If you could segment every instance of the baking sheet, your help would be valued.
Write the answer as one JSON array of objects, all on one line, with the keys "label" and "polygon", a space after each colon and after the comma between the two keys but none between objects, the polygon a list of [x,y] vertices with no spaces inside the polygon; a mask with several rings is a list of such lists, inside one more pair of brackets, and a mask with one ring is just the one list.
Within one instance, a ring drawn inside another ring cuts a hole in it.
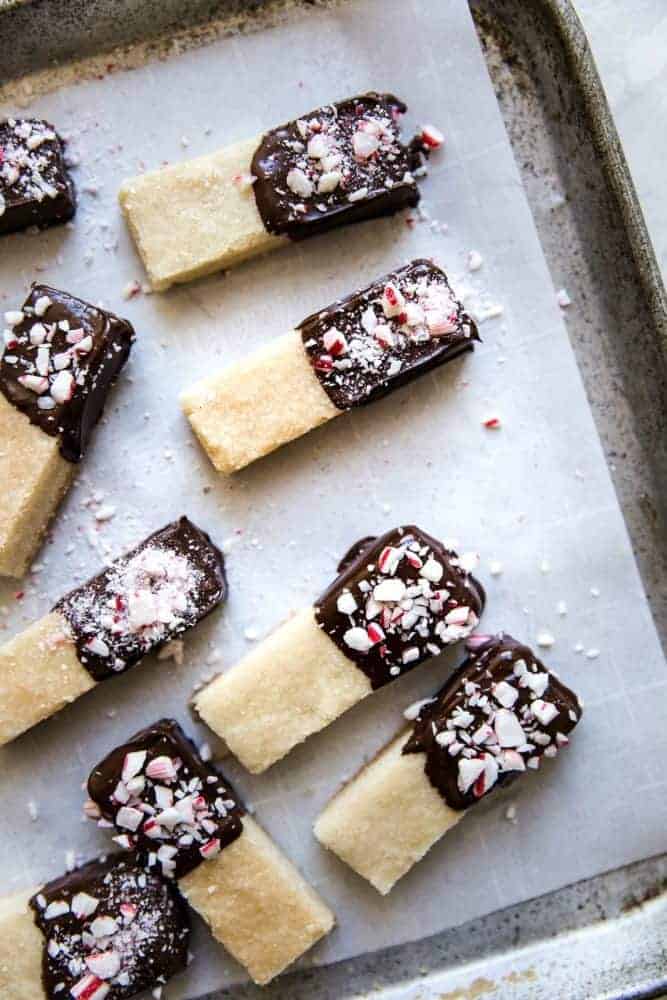
[{"label": "baking sheet", "polygon": [[[229,546],[230,603],[186,640],[186,664],[148,661],[131,674],[104,685],[60,717],[0,753],[0,796],[12,806],[0,817],[0,863],[3,893],[59,873],[69,849],[88,856],[109,846],[102,832],[79,824],[80,783],[104,750],[159,714],[175,714],[192,730],[185,703],[197,678],[235,662],[256,631],[261,636],[288,610],[309,602],[332,574],[337,557],[354,538],[407,520],[480,553],[489,600],[483,628],[506,628],[530,642],[544,629],[557,638],[546,659],[585,697],[586,718],[563,758],[481,805],[383,900],[310,837],[310,823],[340,781],[397,729],[401,708],[433,690],[458,658],[454,652],[378,694],[263,776],[251,779],[231,761],[224,766],[265,825],[334,906],[341,926],[305,960],[325,962],[427,934],[662,849],[666,807],[658,748],[665,743],[664,665],[565,331],[466,6],[461,0],[427,4],[351,0],[332,10],[313,10],[263,33],[224,39],[203,50],[41,98],[30,109],[61,124],[82,160],[77,176],[82,205],[73,229],[3,240],[0,272],[7,305],[20,301],[26,283],[35,275],[128,315],[140,332],[128,379],[118,390],[80,478],[39,560],[43,567],[19,603],[5,587],[8,629],[14,631],[99,566],[102,557],[185,511]],[[230,273],[167,294],[121,301],[126,284],[143,275],[118,216],[114,197],[122,175],[213,149],[331,99],[372,87],[393,89],[410,102],[411,120],[434,120],[447,134],[447,154],[436,159],[424,188],[424,205],[435,224],[387,220],[292,247]],[[437,257],[480,313],[501,302],[505,313],[481,325],[485,343],[474,353],[363,412],[346,416],[228,482],[216,477],[193,441],[174,401],[179,388],[282,331],[319,306],[417,254]],[[194,945],[198,961],[167,995],[188,997],[244,976],[201,928]],[[482,270],[466,274],[465,257],[472,248],[484,255]],[[498,433],[484,430],[481,420],[497,413],[504,425]],[[490,577],[491,560],[503,562],[503,575]],[[510,803],[517,808],[517,824],[503,818]],[[295,72],[276,72],[276,55]]]}]

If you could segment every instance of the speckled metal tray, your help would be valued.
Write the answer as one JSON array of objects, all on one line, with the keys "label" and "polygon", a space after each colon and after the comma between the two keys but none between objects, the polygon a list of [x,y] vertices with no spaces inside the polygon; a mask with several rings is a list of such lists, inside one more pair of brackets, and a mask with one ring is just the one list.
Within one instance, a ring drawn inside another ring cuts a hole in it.
[{"label": "speckled metal tray", "polygon": [[[667,298],[633,186],[584,33],[568,0],[469,0],[488,65],[555,285],[567,287],[574,304],[567,312],[568,327],[663,644],[667,628]],[[487,997],[499,1000],[593,1000],[597,998],[656,997],[667,993],[667,855],[604,875],[416,943],[283,978],[263,992],[248,985],[223,991],[209,998],[266,996],[288,1000],[358,997],[470,1000]],[[180,47],[205,43],[212,22],[225,18],[237,31],[252,26],[279,7],[318,0],[89,0],[0,0],[1,82],[17,81],[27,73],[114,51],[112,59],[124,63],[169,51],[177,35]]]}]

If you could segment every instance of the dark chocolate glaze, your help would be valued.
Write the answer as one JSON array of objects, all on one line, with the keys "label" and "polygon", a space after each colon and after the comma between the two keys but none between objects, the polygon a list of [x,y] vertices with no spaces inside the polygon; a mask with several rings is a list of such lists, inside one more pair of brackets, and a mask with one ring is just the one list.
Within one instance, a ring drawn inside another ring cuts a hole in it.
[{"label": "dark chocolate glaze", "polygon": [[364,536],[352,545],[339,562],[337,566],[337,573],[343,573],[351,565],[359,559],[360,555],[376,541],[377,536]]},{"label": "dark chocolate glaze", "polygon": [[[164,983],[187,966],[190,925],[187,907],[174,886],[158,875],[146,872],[136,860],[122,855],[116,855],[104,860],[93,861],[47,884],[30,902],[35,922],[46,938],[43,956],[42,973],[44,992],[48,1000],[60,1000],[70,996],[71,989],[93,974],[85,961],[102,952],[110,952],[112,961],[119,966],[117,975],[98,979],[97,989],[107,982],[106,1000],[126,1000],[150,988]],[[80,893],[85,893],[97,902],[94,912],[84,915],[72,913],[72,900],[81,905]],[[97,937],[94,932],[100,927],[94,921],[107,917],[115,920],[117,929],[107,936]],[[47,916],[49,904],[65,902],[69,909],[60,916]],[[91,996],[96,982],[90,978]]]},{"label": "dark chocolate glaze", "polygon": [[[147,537],[136,547],[112,562],[109,567],[69,593],[54,606],[68,621],[76,646],[79,660],[97,682],[133,667],[144,656],[198,623],[226,598],[227,586],[223,555],[207,535],[185,516]],[[137,593],[146,595],[149,601],[162,595],[162,611],[166,601],[171,620],[158,619],[147,621],[144,627],[135,627]]]},{"label": "dark chocolate glaze", "polygon": [[[495,787],[505,785],[519,775],[525,768],[536,769],[544,755],[552,758],[567,742],[567,735],[581,719],[582,709],[576,695],[548,670],[529,648],[506,634],[501,633],[474,649],[433,700],[422,707],[402,753],[425,753],[425,772],[448,806],[457,810],[466,809]],[[514,713],[525,735],[524,744],[501,747],[497,735],[497,713],[501,710]],[[490,772],[486,772],[465,791],[460,783],[459,763],[464,753],[475,759],[489,758]],[[533,713],[531,708],[539,700],[553,705],[558,711],[550,722],[541,722]],[[495,698],[494,687],[504,681],[518,695],[511,706]],[[457,753],[450,753],[452,744],[438,742],[446,732],[455,732]],[[482,741],[480,727],[486,723],[492,732]],[[452,714],[464,725],[452,726]],[[517,664],[525,664],[525,670],[519,666],[521,676],[517,676]],[[530,676],[535,689],[525,680]]]},{"label": "dark chocolate glaze", "polygon": [[[78,462],[86,449],[93,429],[102,414],[109,390],[128,358],[134,338],[134,330],[127,321],[63,292],[45,285],[33,284],[21,311],[24,317],[6,332],[4,354],[0,363],[0,389],[9,401],[47,434],[60,437],[60,452],[68,461]],[[67,373],[73,378],[71,398],[63,402],[56,401],[52,394],[55,379]],[[18,379],[26,376],[42,377],[43,385],[39,393],[24,385]],[[48,299],[50,303],[40,316],[35,313],[36,302]],[[75,344],[67,341],[74,331],[82,331],[83,335]],[[46,367],[40,367],[41,352],[47,355]],[[64,368],[57,368],[55,362],[62,360],[67,362]],[[68,329],[61,329],[59,323],[68,324]],[[89,348],[84,354],[80,349],[81,345]],[[50,409],[42,408],[46,401],[51,405]]]},{"label": "dark chocolate glaze", "polygon": [[[458,565],[458,556],[414,525],[395,528],[376,539],[364,538],[352,547],[340,564],[340,574],[314,604],[316,620],[330,638],[368,677],[373,689],[377,689],[438,653],[446,646],[468,635],[475,626],[484,607],[485,595],[481,584]],[[418,618],[412,610],[415,623],[405,625],[409,620],[395,601],[381,601],[378,612],[370,615],[368,601],[378,583],[393,579],[400,580],[407,587],[422,585],[431,596],[427,598],[422,594],[411,604],[424,609]],[[368,627],[381,626],[383,636],[368,649],[362,650],[351,647],[345,636],[353,629],[367,633]],[[410,553],[401,558],[394,572],[383,572],[379,569],[384,551],[392,549]],[[442,576],[437,583],[429,583],[421,574],[420,562],[425,563],[431,557],[442,567]],[[469,608],[469,617],[460,625],[446,625],[444,617],[458,608]],[[358,606],[350,613],[338,609],[338,600],[348,591]],[[433,595],[435,591],[445,592],[440,600]]]},{"label": "dark chocolate glaze", "polygon": [[[252,159],[251,171],[255,179],[254,192],[259,213],[268,232],[298,240],[345,225],[393,214],[404,208],[417,206],[420,194],[411,171],[418,165],[415,150],[401,143],[398,118],[406,109],[405,104],[392,95],[371,92],[320,108],[266,133]],[[325,193],[316,191],[320,176],[327,171],[320,167],[321,160],[307,155],[307,143],[315,135],[326,137],[331,149],[341,160],[331,168],[342,178],[334,190]],[[363,160],[355,156],[352,143],[353,136],[362,124],[371,125],[376,122],[381,123],[383,142],[374,154]],[[301,169],[312,182],[313,192],[306,195],[295,193],[287,184],[289,171],[296,168]],[[358,200],[349,200],[350,193],[366,190]]]},{"label": "dark chocolate glaze", "polygon": [[[384,276],[365,288],[308,317],[299,327],[304,345],[315,374],[335,406],[342,411],[372,402],[430,370],[473,348],[479,337],[476,325],[453,294],[444,272],[430,261],[418,258],[406,266]],[[382,293],[389,283],[397,287],[405,297],[406,303],[417,303],[422,298],[419,289],[442,290],[446,313],[451,317],[451,329],[444,333],[432,334],[425,322],[408,325],[405,312],[389,318],[383,314]],[[345,352],[332,357],[322,339],[332,330],[343,334],[346,344]],[[379,340],[374,331],[366,329],[361,319],[370,311],[382,326],[375,329],[389,330],[391,341]]]},{"label": "dark chocolate glaze", "polygon": [[64,162],[64,144],[51,124],[35,119],[8,119],[0,123],[0,235],[35,226],[42,228],[69,220],[75,214],[75,199],[73,186]]},{"label": "dark chocolate glaze", "polygon": [[[102,760],[91,773],[88,782],[88,794],[100,809],[103,817],[114,824],[119,834],[128,837],[127,848],[136,850],[142,862],[150,868],[156,868],[169,877],[180,878],[202,863],[206,856],[200,852],[204,845],[213,845],[214,852],[224,849],[241,834],[244,809],[227,780],[214,768],[202,760],[195,747],[175,720],[163,719],[136,734]],[[157,824],[162,834],[159,838],[149,836],[165,807],[156,800],[156,788],[173,792],[174,805],[186,797],[199,799],[194,822],[187,824]],[[120,802],[119,787],[126,789],[128,784],[122,780],[126,754],[145,750],[145,760],[138,774],[145,779],[144,786],[126,802]],[[156,758],[168,758],[179,767],[174,777],[150,777],[145,771]],[[122,810],[128,807],[141,809],[145,818],[133,832],[124,824]],[[172,857],[163,862],[157,853],[163,845],[176,849]],[[189,845],[182,842],[183,835],[189,835],[192,841]]]}]

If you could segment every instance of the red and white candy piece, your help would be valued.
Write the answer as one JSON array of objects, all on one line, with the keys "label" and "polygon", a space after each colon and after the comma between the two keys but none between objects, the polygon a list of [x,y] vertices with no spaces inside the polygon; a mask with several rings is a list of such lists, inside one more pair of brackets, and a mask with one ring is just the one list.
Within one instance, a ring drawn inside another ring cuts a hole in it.
[{"label": "red and white candy piece", "polygon": [[385,634],[382,628],[376,623],[371,623],[367,629],[367,635],[371,645],[375,645],[381,642],[385,639]]},{"label": "red and white candy piece", "polygon": [[400,601],[404,598],[406,590],[406,584],[399,578],[389,578],[376,585],[373,591],[373,598],[379,602],[396,602]]},{"label": "red and white candy piece", "polygon": [[483,754],[483,770],[475,782],[473,789],[473,793],[478,799],[485,794],[495,785],[498,777],[498,766],[494,757],[489,754]]},{"label": "red and white candy piece", "polygon": [[343,639],[347,646],[355,651],[365,653],[372,647],[373,642],[369,636],[367,630],[357,626],[347,630],[344,634]]},{"label": "red and white candy piece", "polygon": [[374,328],[373,335],[377,342],[384,348],[391,348],[395,346],[396,342],[396,336],[389,325],[382,323],[378,323]]},{"label": "red and white candy piece", "polygon": [[502,752],[498,758],[499,765],[502,771],[524,771],[526,767],[523,756],[517,751],[513,749],[507,749]]},{"label": "red and white candy piece", "polygon": [[448,625],[456,625],[463,626],[467,625],[470,612],[470,608],[466,606],[458,606],[449,611],[445,617],[445,623]]},{"label": "red and white candy piece", "polygon": [[365,160],[371,158],[377,151],[379,147],[379,139],[369,131],[360,129],[352,136],[352,143],[355,157],[360,160]]},{"label": "red and white candy piece", "polygon": [[480,776],[484,772],[485,764],[483,758],[461,758],[458,762],[458,772],[457,785],[461,794],[465,794],[475,783]]},{"label": "red and white candy piece", "polygon": [[94,919],[90,926],[90,933],[96,938],[106,938],[115,935],[118,931],[118,925],[115,919],[109,916],[101,916]]},{"label": "red and white candy piece", "polygon": [[325,349],[332,357],[336,357],[347,352],[348,346],[345,336],[339,331],[335,329],[328,330],[324,335],[322,339]]},{"label": "red and white candy piece", "polygon": [[438,584],[442,578],[444,572],[444,568],[442,564],[432,556],[429,556],[423,565],[420,570],[420,576],[432,583]]},{"label": "red and white candy piece", "polygon": [[46,296],[40,296],[36,301],[34,307],[34,312],[37,317],[43,317],[52,303],[51,297],[44,295]]},{"label": "red and white candy piece", "polygon": [[209,860],[219,854],[221,850],[221,845],[219,839],[213,838],[200,847],[200,853],[205,860]]},{"label": "red and white candy piece", "polygon": [[110,651],[109,647],[105,641],[99,636],[93,636],[85,645],[86,649],[95,655],[105,657],[109,655]]},{"label": "red and white candy piece", "polygon": [[93,974],[103,980],[110,980],[114,978],[120,970],[121,964],[121,959],[119,954],[112,950],[101,952],[94,952],[86,958],[86,965]]},{"label": "red and white candy piece", "polygon": [[144,749],[139,751],[130,751],[125,756],[121,775],[123,782],[127,783],[131,779],[140,773],[144,767],[147,755]]},{"label": "red and white candy piece", "polygon": [[135,832],[141,824],[144,818],[144,813],[140,810],[130,806],[122,806],[116,814],[115,822],[117,826]]},{"label": "red and white candy piece", "polygon": [[554,704],[541,699],[537,699],[531,703],[531,710],[534,716],[542,726],[548,726],[559,714],[558,707]]},{"label": "red and white candy piece", "polygon": [[337,599],[337,609],[341,614],[351,615],[357,610],[358,605],[356,600],[350,591],[344,591]]},{"label": "red and white candy piece", "polygon": [[112,987],[94,975],[90,974],[85,976],[70,988],[70,995],[76,1000],[104,1000]]},{"label": "red and white candy piece", "polygon": [[75,382],[74,377],[71,372],[64,370],[57,373],[51,384],[51,394],[53,398],[57,403],[62,404],[69,401],[73,397]]},{"label": "red and white candy piece", "polygon": [[153,780],[164,781],[168,783],[175,780],[177,776],[177,770],[173,760],[165,754],[154,758],[148,764],[145,771],[146,775]]},{"label": "red and white candy piece", "polygon": [[127,926],[133,922],[136,917],[138,910],[137,905],[128,902],[124,902],[119,905],[119,910],[122,917],[124,925]]},{"label": "red and white candy piece", "polygon": [[287,186],[296,196],[307,198],[313,193],[313,185],[304,171],[297,167],[294,167],[288,173],[286,179]]},{"label": "red and white candy piece", "polygon": [[[492,693],[497,702],[507,709],[511,708],[514,704],[519,696],[519,692],[516,687],[503,680],[492,686]],[[485,639],[487,637],[480,637]]]},{"label": "red and white candy piece", "polygon": [[444,143],[444,135],[437,127],[432,124],[427,124],[422,127],[422,130],[420,136],[423,145],[431,149],[439,149]]},{"label": "red and white candy piece", "polygon": [[504,708],[499,708],[495,714],[494,723],[495,732],[500,746],[504,748],[514,748],[524,745],[526,741],[526,735],[515,713],[508,709]]},{"label": "red and white candy piece", "polygon": [[403,555],[403,550],[390,546],[385,546],[380,554],[378,561],[378,569],[383,573],[390,575],[395,571]]},{"label": "red and white candy piece", "polygon": [[383,291],[381,302],[384,314],[389,318],[399,315],[403,310],[405,306],[405,300],[403,295],[397,285],[389,281]]},{"label": "red and white candy piece", "polygon": [[92,915],[96,910],[99,904],[98,899],[85,892],[79,892],[72,897],[71,906],[71,911],[79,920]]},{"label": "red and white candy piece", "polygon": [[44,919],[55,919],[70,912],[70,906],[65,900],[57,900],[49,903],[44,912]]},{"label": "red and white candy piece", "polygon": [[25,388],[34,393],[40,395],[48,389],[49,385],[48,377],[30,374],[26,374],[18,377],[17,381]]}]

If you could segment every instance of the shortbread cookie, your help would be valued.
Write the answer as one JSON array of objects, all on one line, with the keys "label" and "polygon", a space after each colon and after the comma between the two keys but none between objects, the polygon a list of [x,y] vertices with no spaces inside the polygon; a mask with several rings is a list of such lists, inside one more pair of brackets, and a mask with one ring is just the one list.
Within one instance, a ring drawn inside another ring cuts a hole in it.
[{"label": "shortbread cookie", "polygon": [[461,558],[415,526],[405,526],[357,544],[339,566],[339,575],[311,608],[301,610],[228,671],[203,688],[193,699],[196,711],[252,773],[262,772],[310,735],[318,732],[363,698],[439,652],[448,645],[467,637],[477,624],[484,605],[484,592]]},{"label": "shortbread cookie", "polygon": [[147,869],[175,879],[188,901],[209,925],[213,934],[261,985],[270,981],[329,931],[334,923],[334,916],[284,855],[246,812],[225,778],[202,759],[175,720],[162,720],[132,737],[127,743],[111,752],[92,772],[88,784],[90,799],[85,811],[113,824],[118,834],[113,839],[126,849],[135,851]]},{"label": "shortbread cookie", "polygon": [[476,326],[452,292],[444,272],[428,260],[416,260],[305,319],[296,330],[272,342],[216,375],[209,376],[182,395],[180,404],[218,472],[231,473],[348,410],[372,402],[431,369],[473,348],[478,336]]},{"label": "shortbread cookie", "polygon": [[75,214],[75,204],[73,186],[65,165],[63,143],[51,124],[42,120],[10,118],[0,122],[0,235],[35,226],[42,228],[67,221]]},{"label": "shortbread cookie", "polygon": [[317,109],[267,133],[218,152],[131,179],[123,184],[119,195],[122,208],[154,290],[159,290],[233,265],[284,244],[289,239],[302,239],[343,225],[392,214],[420,201],[415,176],[422,171],[422,156],[441,144],[442,136],[429,126],[407,146],[400,141],[398,119],[407,107],[391,94],[369,93]]},{"label": "shortbread cookie", "polygon": [[188,910],[172,883],[155,873],[148,873],[129,856],[116,855],[104,860],[93,861],[55,880],[35,892],[0,899],[0,995],[7,1000],[63,1000],[126,1000],[164,983],[187,966],[190,927]]},{"label": "shortbread cookie", "polygon": [[476,638],[468,658],[434,698],[420,705],[412,730],[404,731],[334,797],[314,824],[316,838],[384,894],[486,793],[515,779],[523,770],[539,768],[543,757],[553,757],[569,742],[568,735],[581,718],[582,708],[578,698],[524,646],[506,634]]},{"label": "shortbread cookie", "polygon": [[223,556],[204,532],[184,517],[146,538],[139,546],[112,562],[105,570],[61,599],[49,614],[0,647],[0,745],[6,743],[76,699],[98,683],[134,666],[142,657],[197,623],[227,596]]},{"label": "shortbread cookie", "polygon": [[0,361],[0,480],[3,486],[0,501],[0,575],[18,576],[25,573],[60,500],[70,486],[94,428],[102,413],[109,390],[128,358],[134,335],[131,325],[117,316],[48,286],[34,284],[22,309],[5,311]]}]

